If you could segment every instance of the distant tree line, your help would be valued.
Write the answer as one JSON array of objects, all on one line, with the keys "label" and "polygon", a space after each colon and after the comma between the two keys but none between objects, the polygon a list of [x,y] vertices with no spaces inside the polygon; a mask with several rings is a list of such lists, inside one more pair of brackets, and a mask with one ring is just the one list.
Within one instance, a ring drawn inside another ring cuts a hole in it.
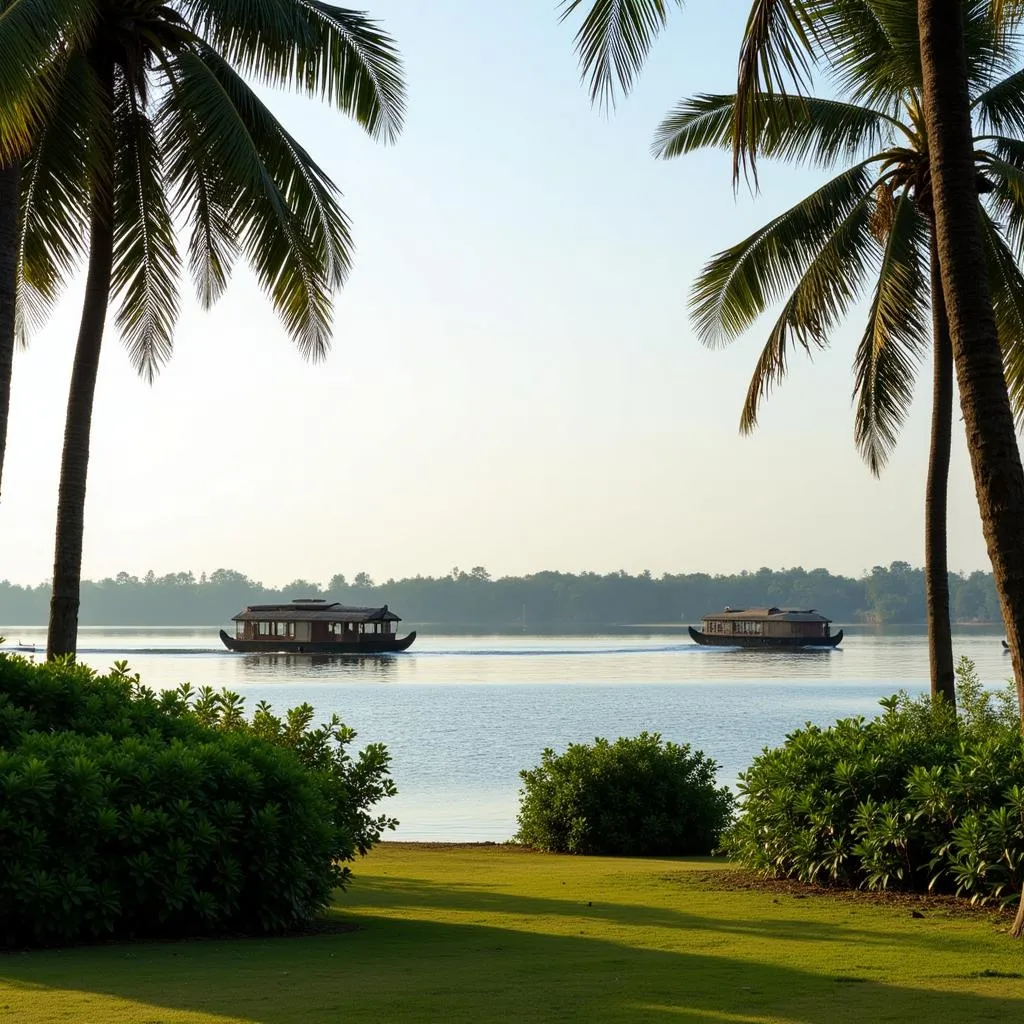
[{"label": "distant tree line", "polygon": [[[551,628],[623,625],[696,623],[702,614],[731,607],[785,606],[817,609],[840,623],[919,624],[925,621],[924,572],[901,561],[885,567],[877,566],[858,579],[834,575],[823,569],[763,569],[731,575],[625,573],[567,573],[547,571],[520,577],[492,578],[485,568],[457,569],[443,577],[415,577],[376,583],[365,573],[332,576],[326,586],[300,578],[281,588],[267,587],[240,572],[223,568],[197,577],[190,571],[157,576],[151,571],[141,578],[125,573],[96,581],[83,581],[81,621],[87,625],[221,625],[245,605],[317,597],[358,605],[390,605],[407,623],[459,627],[524,628],[530,632]],[[950,574],[953,617],[960,622],[999,622],[1000,612],[992,575],[978,571],[968,575]],[[47,620],[50,585],[22,586],[3,581],[0,585],[0,625],[9,626],[43,625]]]}]

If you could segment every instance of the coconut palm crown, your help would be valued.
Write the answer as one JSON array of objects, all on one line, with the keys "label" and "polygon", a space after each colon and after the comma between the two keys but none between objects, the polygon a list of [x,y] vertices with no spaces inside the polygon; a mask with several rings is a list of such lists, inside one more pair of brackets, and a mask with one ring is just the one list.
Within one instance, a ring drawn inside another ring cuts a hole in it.
[{"label": "coconut palm crown", "polygon": [[[931,196],[929,160],[920,103],[920,72],[914,4],[836,4],[837,16],[825,24],[833,74],[843,100],[763,94],[756,98],[762,114],[756,148],[762,157],[843,170],[815,192],[736,245],[712,257],[694,286],[690,304],[697,333],[706,344],[719,345],[734,340],[774,303],[783,302],[756,365],[741,416],[742,431],[755,428],[761,398],[785,375],[789,353],[795,345],[809,353],[826,346],[835,328],[874,280],[867,322],[855,355],[856,443],[873,471],[879,472],[891,451],[910,404],[916,369],[931,342],[930,289]],[[968,33],[980,211],[999,328],[1014,408],[1024,409],[1024,279],[1017,266],[1024,252],[1024,72],[1010,70],[1016,51],[976,5],[968,5]],[[660,126],[653,146],[657,155],[668,159],[705,147],[732,147],[736,96],[702,94],[681,102]],[[879,27],[873,7],[903,15]]]},{"label": "coconut palm crown", "polygon": [[[301,91],[341,109],[376,138],[393,141],[401,126],[405,97],[400,60],[391,39],[363,14],[312,0],[54,0],[11,0],[0,15],[0,102],[0,154],[16,152],[18,139],[32,140],[24,147],[19,282],[23,328],[45,310],[86,253],[93,199],[111,200],[114,235],[112,286],[118,305],[116,324],[137,368],[150,379],[170,355],[179,302],[177,277],[187,261],[202,305],[209,306],[222,293],[236,258],[244,255],[303,355],[320,359],[329,347],[331,297],[351,267],[352,237],[334,185],[259,98],[249,81]],[[176,226],[184,227],[184,248],[180,251]]]}]

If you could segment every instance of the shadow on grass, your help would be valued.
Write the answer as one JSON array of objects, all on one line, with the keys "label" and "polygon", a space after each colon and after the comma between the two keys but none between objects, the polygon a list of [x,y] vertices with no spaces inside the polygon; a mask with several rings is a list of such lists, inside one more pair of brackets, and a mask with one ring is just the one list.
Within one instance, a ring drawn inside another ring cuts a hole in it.
[{"label": "shadow on grass", "polygon": [[220,1018],[274,1024],[336,1021],[443,1021],[447,1024],[485,1020],[610,1022],[727,1021],[738,1024],[772,1021],[847,1024],[866,1021],[1001,1022],[1024,1018],[1024,999],[1005,995],[1020,991],[1020,982],[993,977],[973,984],[993,985],[993,995],[915,989],[873,982],[847,962],[835,975],[702,953],[642,949],[588,934],[555,936],[483,925],[393,918],[366,913],[358,931],[283,940],[216,941],[85,948],[0,956],[0,1005],[14,1020],[34,1023],[61,1019],[159,1024]]},{"label": "shadow on grass", "polygon": [[[587,897],[562,899],[506,893],[472,882],[435,882],[420,878],[374,876],[360,879],[360,883],[373,883],[360,890],[360,900],[370,907],[440,908],[468,912],[517,916],[550,916],[599,921],[642,928],[655,927],[812,943],[841,941],[883,946],[892,944],[892,939],[878,930],[861,929],[844,922],[815,920],[807,917],[794,920],[779,916],[764,917],[746,916],[742,918],[709,917],[673,908],[592,900]],[[975,949],[975,941],[969,936],[956,936],[931,926],[926,918],[917,928],[900,936],[900,943],[950,951]],[[792,897],[782,896],[784,905],[792,902]],[[849,913],[850,905],[843,905],[842,912]],[[579,887],[586,894],[586,884]]]}]

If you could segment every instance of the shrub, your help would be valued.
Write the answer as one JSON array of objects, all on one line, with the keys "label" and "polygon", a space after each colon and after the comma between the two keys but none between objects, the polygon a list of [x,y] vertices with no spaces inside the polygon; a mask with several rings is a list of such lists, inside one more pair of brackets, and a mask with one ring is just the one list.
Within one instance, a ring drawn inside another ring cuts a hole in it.
[{"label": "shrub", "polygon": [[949,705],[926,696],[912,700],[903,692],[880,702],[884,713],[869,722],[861,718],[840,720],[826,730],[810,724],[788,736],[782,748],[763,751],[740,778],[741,814],[724,839],[723,847],[743,864],[764,874],[835,886],[953,892],[976,901],[1013,902],[1024,881],[1024,747],[1013,689],[995,694],[982,690],[972,663],[963,657],[957,667],[959,719]]},{"label": "shrub", "polygon": [[726,787],[715,787],[716,763],[686,744],[663,743],[659,734],[642,733],[634,738],[618,738],[613,744],[599,737],[593,744],[570,744],[564,754],[556,756],[550,748],[543,751],[539,767],[519,772],[524,784],[521,792],[516,841],[542,850],[580,854],[635,855],[695,855],[712,853],[730,817],[733,797]]},{"label": "shrub", "polygon": [[395,792],[385,747],[371,744],[354,759],[345,751],[356,735],[336,718],[313,729],[313,709],[305,704],[280,719],[262,702],[250,721],[237,694],[183,688],[156,696],[121,664],[105,677],[66,661],[34,666],[19,657],[0,657],[0,938],[8,944],[63,942],[106,936],[161,936],[233,931],[272,932],[304,925],[329,904],[332,891],[351,877],[347,862],[366,852],[394,820],[369,814],[374,802]]}]

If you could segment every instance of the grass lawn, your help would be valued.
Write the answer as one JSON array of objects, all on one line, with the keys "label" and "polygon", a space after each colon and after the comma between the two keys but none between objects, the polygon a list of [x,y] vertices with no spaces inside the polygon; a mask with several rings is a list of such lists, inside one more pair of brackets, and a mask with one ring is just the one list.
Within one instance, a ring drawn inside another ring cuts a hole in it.
[{"label": "grass lawn", "polygon": [[1024,946],[1006,938],[1007,917],[957,911],[942,903],[880,902],[743,886],[729,867],[718,862],[557,857],[502,847],[436,847],[392,843],[382,845],[356,867],[356,883],[339,901],[332,921],[357,928],[282,939],[116,945],[0,955],[0,1020],[5,1024],[68,1022],[143,1024],[238,1022],[428,1021],[445,1023],[493,1021],[697,1022],[862,1024],[884,1021],[921,1021],[927,1024],[1024,1021]]}]

